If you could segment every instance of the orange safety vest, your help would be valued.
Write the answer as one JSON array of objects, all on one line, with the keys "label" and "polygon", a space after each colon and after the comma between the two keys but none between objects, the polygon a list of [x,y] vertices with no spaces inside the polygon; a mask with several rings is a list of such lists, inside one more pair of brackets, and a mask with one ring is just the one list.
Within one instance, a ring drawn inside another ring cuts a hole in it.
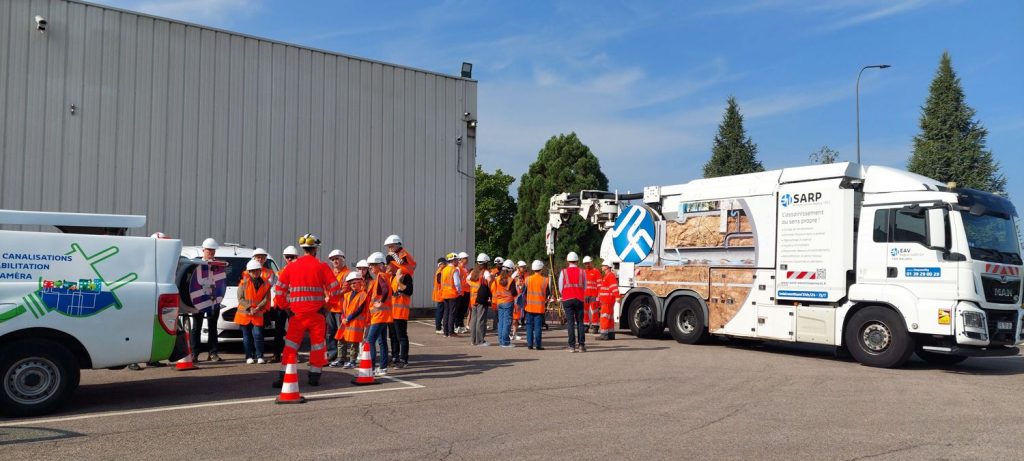
[{"label": "orange safety vest", "polygon": [[398,293],[400,281],[402,277],[395,275],[397,276],[392,277],[391,286],[393,295],[392,300],[392,316],[394,320],[408,320],[410,311],[411,297]]},{"label": "orange safety vest", "polygon": [[599,299],[600,303],[605,304],[612,304],[621,296],[619,292],[617,278],[615,274],[611,272],[605,274],[600,286]]},{"label": "orange safety vest", "polygon": [[585,296],[584,291],[586,279],[581,269],[576,266],[571,266],[562,270],[562,279],[561,296],[563,300],[570,300],[574,299],[584,301]]},{"label": "orange safety vest", "polygon": [[596,302],[599,295],[600,287],[600,282],[602,278],[602,273],[596,268],[584,270],[586,281],[586,285],[585,292],[586,302]]},{"label": "orange safety vest", "polygon": [[339,339],[349,343],[360,343],[363,339],[364,331],[367,325],[368,315],[367,294],[361,290],[352,290],[344,297],[343,306],[343,315],[346,319],[362,308],[362,312],[344,325],[343,327],[339,327],[338,331],[335,336],[335,339]]},{"label": "orange safety vest", "polygon": [[509,277],[508,284],[502,285],[497,277],[492,283],[492,288],[493,304],[502,304],[515,302],[511,292],[511,287],[514,282],[513,278]]},{"label": "orange safety vest", "polygon": [[482,283],[484,275],[480,274],[479,279],[475,281],[467,279],[467,283],[470,288],[470,306],[474,306],[478,303],[476,301],[479,289]]},{"label": "orange safety vest", "polygon": [[[382,272],[375,277],[368,288],[367,293],[369,297],[370,324],[393,323],[392,308],[392,299],[390,287],[390,278],[386,273]],[[376,303],[380,303],[380,307],[374,307]]]},{"label": "orange safety vest", "polygon": [[404,247],[397,250],[396,255],[403,261],[400,263],[395,259],[388,264],[400,270],[404,273],[413,276],[417,265],[416,261],[408,251]]},{"label": "orange safety vest", "polygon": [[443,300],[448,300],[458,298],[460,294],[456,289],[454,281],[454,277],[460,274],[458,268],[454,266],[448,265],[443,268],[441,275],[441,295]]},{"label": "orange safety vest", "polygon": [[341,288],[329,266],[312,255],[305,255],[289,264],[287,270],[283,271],[275,288],[275,300],[280,305],[286,305],[296,314],[316,312],[323,308],[325,304],[337,303],[341,293]]},{"label": "orange safety vest", "polygon": [[524,310],[529,313],[542,314],[545,312],[548,295],[548,287],[549,283],[547,278],[535,273],[526,278],[525,285],[526,292],[525,301],[525,306]]},{"label": "orange safety vest", "polygon": [[[343,268],[335,274],[335,278],[342,287],[342,292],[345,294],[346,288],[345,278],[350,271],[348,267],[343,266]],[[343,304],[339,299],[339,302],[331,304],[330,309],[331,313],[343,313]]]},{"label": "orange safety vest", "polygon": [[468,283],[469,271],[465,268],[461,266],[458,266],[459,273],[461,278],[460,280],[461,284],[461,291],[460,296],[465,294],[470,293],[470,287]]},{"label": "orange safety vest", "polygon": [[[261,327],[264,325],[263,312],[270,308],[270,291],[271,285],[269,281],[265,280],[257,290],[251,281],[251,277],[247,273],[243,275],[237,288],[237,293],[242,293],[242,298],[239,298],[239,304],[235,314],[234,322],[239,325],[252,325]],[[262,301],[264,305],[257,313],[249,315],[243,312],[242,300],[250,307],[258,306]]]},{"label": "orange safety vest", "polygon": [[443,302],[444,300],[441,294],[441,287],[442,285],[440,281],[441,279],[443,270],[445,266],[440,266],[435,272],[433,283],[432,301],[437,302]]}]

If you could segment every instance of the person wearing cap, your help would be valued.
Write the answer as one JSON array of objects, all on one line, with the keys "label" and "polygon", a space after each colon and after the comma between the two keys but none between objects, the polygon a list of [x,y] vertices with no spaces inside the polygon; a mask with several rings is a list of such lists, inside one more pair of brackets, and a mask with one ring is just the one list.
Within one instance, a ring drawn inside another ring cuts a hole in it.
[{"label": "person wearing cap", "polygon": [[[207,360],[212,361],[223,361],[218,352],[218,335],[217,322],[220,317],[221,308],[221,304],[214,304],[208,311],[192,314],[192,321],[190,337],[192,343],[193,361],[198,363],[199,359],[198,347],[204,319],[206,320],[208,328],[208,341],[209,349]],[[216,252],[219,247],[219,243],[214,238],[206,238],[202,244],[202,260],[207,263],[211,263],[216,262],[215,256]]]},{"label": "person wearing cap", "polygon": [[533,350],[544,350],[542,343],[542,334],[544,319],[547,303],[550,297],[549,292],[550,284],[548,278],[543,275],[544,264],[536,259],[531,265],[532,273],[525,278],[525,311],[528,349]]},{"label": "person wearing cap", "polygon": [[562,300],[562,306],[567,320],[568,340],[568,352],[586,352],[585,341],[585,326],[583,322],[583,314],[585,294],[587,283],[584,271],[576,265],[580,257],[574,252],[569,252],[566,258],[568,266],[559,273],[558,285]]},{"label": "person wearing cap", "polygon": [[390,235],[384,240],[384,245],[392,259],[388,264],[402,271],[402,273],[413,276],[417,265],[416,261],[404,246],[401,237],[397,235]]},{"label": "person wearing cap", "polygon": [[455,317],[457,309],[457,305],[462,291],[462,280],[461,273],[458,268],[458,259],[456,253],[449,253],[447,256],[447,264],[441,271],[439,282],[441,285],[441,296],[444,301],[443,333],[445,337],[456,337],[459,335],[455,331]]},{"label": "person wearing cap", "polygon": [[345,293],[343,297],[343,314],[341,318],[341,327],[336,334],[338,342],[337,360],[330,363],[331,367],[341,366],[346,369],[351,369],[355,367],[359,351],[359,345],[363,341],[364,333],[369,321],[369,308],[367,304],[368,299],[364,287],[364,278],[356,271],[352,271],[345,278]]},{"label": "person wearing cap", "polygon": [[432,299],[435,304],[435,333],[439,335],[443,334],[443,329],[442,322],[444,315],[444,300],[441,294],[441,273],[446,264],[446,259],[442,257],[437,260],[435,272],[433,279],[433,284]]},{"label": "person wearing cap", "polygon": [[[326,328],[327,358],[329,362],[336,362],[339,348],[335,337],[339,328],[341,315],[343,310],[341,302],[330,305],[329,312],[326,316]],[[347,285],[345,280],[350,270],[345,263],[345,255],[340,249],[335,249],[330,252],[328,256],[335,278],[343,288],[343,295],[347,290]]]},{"label": "person wearing cap", "polygon": [[610,260],[604,260],[602,266],[605,271],[600,285],[599,300],[601,306],[600,315],[599,336],[595,339],[600,340],[614,340],[614,306],[621,296],[618,287],[618,280]]},{"label": "person wearing cap", "polygon": [[374,376],[386,376],[389,363],[388,344],[388,335],[387,331],[393,323],[393,294],[391,288],[391,278],[384,268],[386,263],[385,255],[376,251],[367,258],[371,275],[371,281],[366,291],[369,305],[370,325],[366,340],[370,345],[371,361],[375,365]]},{"label": "person wearing cap", "polygon": [[601,271],[594,267],[592,258],[585,255],[582,261],[587,284],[584,295],[584,318],[585,330],[590,333],[597,333],[599,323],[598,318],[600,309],[600,305],[598,301],[598,295],[602,277]]},{"label": "person wearing cap", "polygon": [[386,256],[387,263],[386,270],[391,275],[392,305],[392,322],[388,327],[388,335],[390,340],[391,362],[395,364],[396,368],[402,369],[408,365],[409,349],[408,324],[411,304],[411,297],[413,293],[413,279],[411,275],[405,272],[401,265],[392,264],[393,255]]},{"label": "person wearing cap", "polygon": [[257,363],[262,364],[266,363],[263,357],[263,337],[264,313],[270,309],[272,285],[262,275],[263,266],[255,258],[247,262],[245,273],[241,277],[237,290],[238,296],[238,305],[234,319],[235,324],[239,324],[243,339],[243,347],[247,364]]},{"label": "person wearing cap", "polygon": [[[284,340],[288,319],[288,311],[285,304],[281,304],[275,298],[272,302],[272,308],[264,315],[265,321],[273,322],[273,340],[271,344],[271,350],[274,357],[269,361],[272,363],[277,363],[281,361],[281,356],[284,349]],[[274,275],[272,279],[275,286],[279,278],[284,272],[289,263],[293,262],[298,256],[298,250],[293,246],[287,246],[282,253],[284,262],[278,273]],[[254,258],[259,258],[259,256],[254,254]]]}]

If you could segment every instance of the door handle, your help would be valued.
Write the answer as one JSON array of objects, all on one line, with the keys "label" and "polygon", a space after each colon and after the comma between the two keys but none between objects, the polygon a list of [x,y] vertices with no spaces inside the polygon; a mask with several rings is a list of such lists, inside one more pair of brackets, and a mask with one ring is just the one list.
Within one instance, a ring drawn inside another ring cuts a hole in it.
[{"label": "door handle", "polygon": [[895,278],[898,276],[898,272],[896,267],[887,267],[887,278]]}]

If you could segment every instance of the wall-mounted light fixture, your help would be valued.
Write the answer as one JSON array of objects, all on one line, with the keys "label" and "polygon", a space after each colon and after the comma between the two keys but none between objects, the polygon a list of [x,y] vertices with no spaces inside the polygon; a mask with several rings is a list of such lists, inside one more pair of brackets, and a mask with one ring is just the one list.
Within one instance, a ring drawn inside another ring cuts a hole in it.
[{"label": "wall-mounted light fixture", "polygon": [[36,25],[37,30],[41,32],[45,32],[48,22],[43,16],[37,15],[34,18]]},{"label": "wall-mounted light fixture", "polygon": [[472,72],[473,64],[468,62],[463,62],[461,68],[461,77],[466,78],[472,78]]}]

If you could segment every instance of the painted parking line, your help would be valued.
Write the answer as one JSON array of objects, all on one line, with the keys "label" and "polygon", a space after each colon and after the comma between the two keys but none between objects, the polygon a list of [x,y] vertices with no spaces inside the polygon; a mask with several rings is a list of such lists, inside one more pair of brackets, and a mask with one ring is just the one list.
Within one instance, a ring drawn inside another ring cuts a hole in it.
[{"label": "painted parking line", "polygon": [[[231,400],[195,404],[177,405],[135,410],[120,411],[41,419],[32,419],[8,423],[0,422],[0,428],[73,421],[79,420],[153,413],[200,408],[268,402],[275,401],[277,397]],[[313,401],[322,398],[339,396],[424,388],[426,386],[389,376],[384,376],[377,378],[390,380],[404,385],[404,387],[388,388],[376,388],[333,392],[327,391],[302,394],[308,400]]]},{"label": "painted parking line", "polygon": [[424,325],[435,327],[435,324],[432,322],[425,321],[421,320],[417,320],[412,322],[417,323]]},{"label": "painted parking line", "polygon": [[416,346],[422,347],[426,346],[425,345],[413,342],[410,341],[409,344]]}]

